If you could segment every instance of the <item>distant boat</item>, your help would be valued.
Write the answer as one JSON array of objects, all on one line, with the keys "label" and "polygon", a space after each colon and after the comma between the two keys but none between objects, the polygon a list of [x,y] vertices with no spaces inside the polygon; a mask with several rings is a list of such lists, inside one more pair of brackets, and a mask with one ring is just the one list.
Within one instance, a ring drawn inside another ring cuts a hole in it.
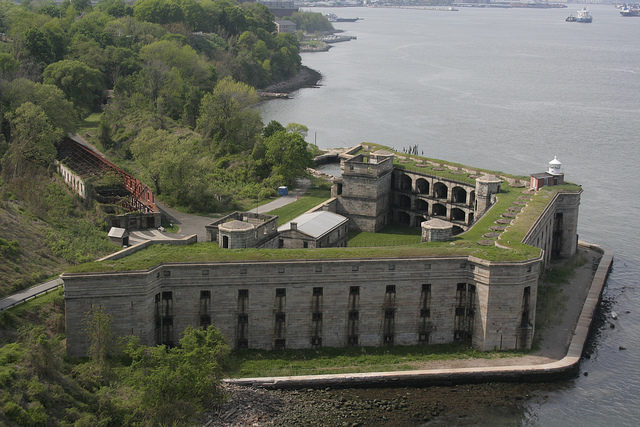
[{"label": "distant boat", "polygon": [[631,16],[640,16],[640,5],[636,5],[632,6],[628,5],[626,5],[620,9],[620,13],[621,15],[626,17]]},{"label": "distant boat", "polygon": [[566,22],[570,22],[591,23],[592,21],[592,16],[591,16],[589,11],[585,8],[581,9],[582,10],[577,11],[577,16],[570,15],[570,16],[565,19]]},{"label": "distant boat", "polygon": [[333,13],[327,13],[325,15],[329,21],[330,22],[354,22],[360,19],[361,18],[355,17],[357,18],[342,18]]}]

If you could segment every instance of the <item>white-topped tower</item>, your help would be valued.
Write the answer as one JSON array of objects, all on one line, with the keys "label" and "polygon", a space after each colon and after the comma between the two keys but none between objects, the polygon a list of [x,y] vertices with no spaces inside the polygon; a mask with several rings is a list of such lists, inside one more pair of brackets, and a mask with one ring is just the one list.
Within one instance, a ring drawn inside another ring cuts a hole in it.
[{"label": "white-topped tower", "polygon": [[554,156],[554,159],[549,162],[549,164],[548,173],[552,175],[563,175],[562,168],[562,163],[558,160],[556,156]]}]

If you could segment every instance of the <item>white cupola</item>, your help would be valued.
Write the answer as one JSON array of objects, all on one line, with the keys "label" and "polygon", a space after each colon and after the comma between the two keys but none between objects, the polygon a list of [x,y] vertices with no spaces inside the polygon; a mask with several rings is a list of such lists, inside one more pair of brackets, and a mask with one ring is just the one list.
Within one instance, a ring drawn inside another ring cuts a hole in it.
[{"label": "white cupola", "polygon": [[562,163],[558,160],[556,156],[554,156],[554,159],[549,162],[549,166],[548,173],[554,175],[559,175],[563,174],[562,169]]}]

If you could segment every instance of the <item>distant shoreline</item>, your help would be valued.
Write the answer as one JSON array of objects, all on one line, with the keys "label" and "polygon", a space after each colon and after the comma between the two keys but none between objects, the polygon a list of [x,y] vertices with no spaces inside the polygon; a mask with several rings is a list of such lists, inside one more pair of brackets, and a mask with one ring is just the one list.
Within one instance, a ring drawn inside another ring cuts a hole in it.
[{"label": "distant shoreline", "polygon": [[322,79],[322,75],[317,71],[303,65],[302,65],[299,72],[294,76],[288,79],[268,86],[258,90],[258,93],[290,93],[302,88],[316,86],[318,82]]}]

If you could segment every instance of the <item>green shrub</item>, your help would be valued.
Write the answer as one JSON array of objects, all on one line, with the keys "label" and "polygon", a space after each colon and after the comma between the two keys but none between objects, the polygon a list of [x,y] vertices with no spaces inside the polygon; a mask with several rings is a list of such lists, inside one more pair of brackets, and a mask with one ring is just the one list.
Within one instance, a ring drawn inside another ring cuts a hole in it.
[{"label": "green shrub", "polygon": [[29,414],[20,406],[16,403],[11,401],[5,403],[2,408],[2,411],[6,417],[14,421],[20,425],[29,425],[31,420]]},{"label": "green shrub", "polygon": [[0,255],[5,257],[12,258],[17,257],[20,253],[19,243],[15,240],[11,240],[9,241],[0,237]]}]

